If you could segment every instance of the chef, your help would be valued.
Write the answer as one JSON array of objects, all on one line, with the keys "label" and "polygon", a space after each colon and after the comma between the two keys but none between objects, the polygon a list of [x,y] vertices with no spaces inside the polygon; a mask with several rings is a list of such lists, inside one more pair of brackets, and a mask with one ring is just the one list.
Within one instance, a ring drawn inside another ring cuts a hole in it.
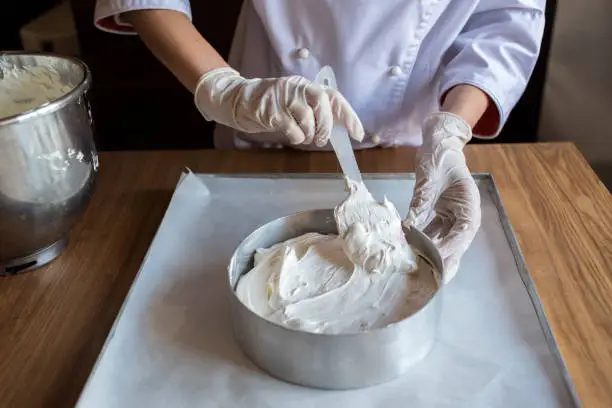
[{"label": "chef", "polygon": [[[538,56],[543,32],[545,0],[244,0],[229,57],[226,62],[198,31],[192,22],[189,0],[97,0],[94,23],[102,30],[126,34],[137,33],[154,54],[194,95],[195,104],[206,120],[217,122],[214,145],[218,148],[274,148],[325,149],[333,122],[344,124],[353,140],[355,149],[402,146],[418,146],[416,161],[416,186],[406,222],[422,228],[438,245],[447,269],[447,280],[454,276],[460,259],[473,240],[481,221],[479,191],[466,165],[463,148],[472,137],[492,138],[497,135],[525,88]],[[330,65],[335,71],[340,92],[310,82],[324,65]],[[222,6],[220,2],[211,2],[210,11]]]}]

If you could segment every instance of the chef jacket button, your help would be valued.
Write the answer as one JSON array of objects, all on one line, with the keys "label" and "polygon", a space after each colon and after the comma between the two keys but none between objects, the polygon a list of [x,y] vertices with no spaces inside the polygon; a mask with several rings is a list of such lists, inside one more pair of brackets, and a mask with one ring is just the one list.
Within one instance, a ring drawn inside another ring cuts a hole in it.
[{"label": "chef jacket button", "polygon": [[381,143],[381,139],[380,136],[375,134],[376,135],[373,135],[371,139],[373,143],[377,145]]},{"label": "chef jacket button", "polygon": [[310,56],[310,50],[307,48],[299,48],[297,51],[297,55],[299,59],[308,59]]},{"label": "chef jacket button", "polygon": [[395,65],[391,67],[390,71],[389,71],[391,76],[399,76],[403,74],[403,72],[402,68],[398,65]]}]

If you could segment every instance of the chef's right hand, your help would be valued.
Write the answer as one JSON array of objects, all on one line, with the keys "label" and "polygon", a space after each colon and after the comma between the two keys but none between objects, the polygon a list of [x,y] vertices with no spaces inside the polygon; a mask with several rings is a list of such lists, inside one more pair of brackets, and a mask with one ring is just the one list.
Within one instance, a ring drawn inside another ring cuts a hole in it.
[{"label": "chef's right hand", "polygon": [[206,73],[200,78],[194,93],[196,106],[206,119],[220,123],[246,133],[277,132],[283,133],[291,144],[309,144],[314,142],[319,148],[327,144],[334,121],[345,126],[352,138],[360,142],[363,138],[364,131],[361,123],[351,106],[339,92],[316,84],[301,76],[293,76],[278,78],[256,79],[247,79],[231,68],[218,68]]}]

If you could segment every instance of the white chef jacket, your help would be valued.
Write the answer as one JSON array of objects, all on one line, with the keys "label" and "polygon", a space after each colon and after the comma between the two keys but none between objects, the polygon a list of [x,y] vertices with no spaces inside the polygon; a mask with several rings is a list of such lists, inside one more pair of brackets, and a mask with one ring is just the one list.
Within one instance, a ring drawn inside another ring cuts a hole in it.
[{"label": "white chef jacket", "polygon": [[[246,77],[274,77],[297,74],[313,80],[322,66],[329,65],[335,70],[339,89],[356,111],[366,130],[366,139],[361,143],[355,143],[355,148],[403,146],[417,146],[421,144],[421,123],[427,115],[439,109],[441,99],[446,91],[459,84],[472,84],[489,95],[490,107],[474,129],[475,137],[496,137],[523,92],[536,62],[543,34],[545,0],[245,0],[238,21],[228,63]],[[95,23],[100,29],[117,33],[133,33],[133,29],[117,17],[123,12],[140,9],[170,9],[182,12],[191,18],[189,0],[96,0]],[[219,148],[282,147],[283,136],[274,134],[243,134],[218,124],[215,133],[215,146]]]}]

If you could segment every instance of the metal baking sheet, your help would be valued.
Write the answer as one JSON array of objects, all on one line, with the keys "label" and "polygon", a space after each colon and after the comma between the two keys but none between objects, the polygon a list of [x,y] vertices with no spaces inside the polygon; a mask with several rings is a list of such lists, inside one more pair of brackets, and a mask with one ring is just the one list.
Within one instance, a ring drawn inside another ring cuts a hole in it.
[{"label": "metal baking sheet", "polygon": [[[160,227],[77,404],[81,408],[105,407],[309,407],[332,406],[369,407],[487,407],[578,407],[579,403],[560,356],[492,178],[489,174],[475,174],[482,199],[482,225],[471,247],[464,257],[457,275],[445,289],[440,326],[436,344],[430,355],[400,379],[379,386],[349,391],[322,391],[288,384],[270,377],[259,370],[242,355],[232,337],[226,295],[226,265],[233,251],[241,240],[258,226],[278,217],[306,209],[331,208],[345,197],[344,183],[337,174],[195,175],[188,173],[181,179]],[[402,214],[407,212],[414,183],[412,174],[378,174],[364,176],[365,182],[377,198],[388,197]]]}]

